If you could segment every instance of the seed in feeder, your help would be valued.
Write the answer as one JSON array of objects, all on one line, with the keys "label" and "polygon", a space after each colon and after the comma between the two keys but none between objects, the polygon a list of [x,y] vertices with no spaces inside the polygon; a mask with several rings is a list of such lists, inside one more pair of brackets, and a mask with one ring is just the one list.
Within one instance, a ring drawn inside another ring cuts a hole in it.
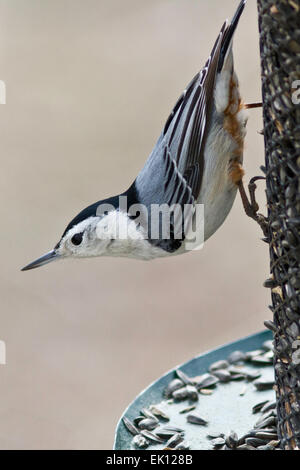
[{"label": "seed in feeder", "polygon": [[181,414],[184,414],[194,410],[196,409],[196,405],[191,405],[193,406],[190,406],[178,412]]},{"label": "seed in feeder", "polygon": [[245,369],[243,368],[245,367],[235,365],[231,365],[228,369],[228,371],[229,371],[231,375],[237,375],[244,374]]},{"label": "seed in feeder", "polygon": [[161,435],[161,433],[165,433],[163,434],[165,435],[171,436],[178,433],[184,433],[184,430],[180,428],[173,426],[169,425],[171,426],[165,426],[156,431],[157,436],[158,435]]},{"label": "seed in feeder", "polygon": [[238,442],[238,446],[239,446],[243,444],[245,444],[246,439],[250,437],[253,437],[253,434],[250,432],[248,432],[248,433],[244,435],[240,438]]},{"label": "seed in feeder", "polygon": [[127,418],[125,417],[123,417],[122,420],[125,426],[130,433],[135,436],[139,434],[139,432],[132,422]]},{"label": "seed in feeder", "polygon": [[186,388],[188,396],[189,399],[193,401],[197,401],[199,397],[198,396],[198,392],[196,387],[192,385],[187,385]]},{"label": "seed in feeder", "polygon": [[254,383],[254,385],[258,391],[260,391],[269,390],[273,388],[275,382],[274,381],[259,379],[261,380],[256,380]]},{"label": "seed in feeder", "polygon": [[266,427],[271,426],[277,423],[275,417],[270,417],[261,422],[257,425],[256,424],[255,428],[259,429],[268,428]]},{"label": "seed in feeder", "polygon": [[246,357],[245,353],[244,353],[240,351],[234,351],[234,352],[230,354],[228,358],[228,362],[231,364],[234,364],[245,361]]},{"label": "seed in feeder", "polygon": [[145,437],[147,439],[156,443],[163,443],[163,439],[162,439],[157,435],[147,430],[142,430],[141,433],[141,435]]},{"label": "seed in feeder", "polygon": [[264,350],[269,351],[273,351],[274,347],[273,345],[273,341],[271,340],[267,340],[269,341],[265,341],[262,346]]},{"label": "seed in feeder", "polygon": [[167,425],[169,426],[165,426],[164,429],[166,429],[174,431],[178,433],[183,433],[184,431],[184,430],[178,427],[173,426],[171,425]]},{"label": "seed in feeder", "polygon": [[219,381],[216,377],[210,374],[203,374],[203,375],[195,377],[192,379],[194,384],[196,385],[197,389],[207,388],[214,387]]},{"label": "seed in feeder", "polygon": [[295,402],[291,404],[291,407],[295,413],[300,413],[300,405],[296,402]]},{"label": "seed in feeder", "polygon": [[162,429],[158,429],[156,430],[155,431],[155,435],[156,435],[162,439],[164,440],[168,439],[175,434],[177,433],[173,431],[170,431]]},{"label": "seed in feeder", "polygon": [[241,374],[233,374],[235,375],[231,375],[231,381],[236,381],[243,380],[245,379],[245,375]]},{"label": "seed in feeder", "polygon": [[210,372],[214,372],[218,370],[227,369],[229,366],[229,362],[225,360],[221,360],[212,364],[209,369]]},{"label": "seed in feeder", "polygon": [[224,369],[225,370],[218,370],[214,371],[214,375],[218,378],[221,383],[225,383],[230,381],[232,377],[229,371]]},{"label": "seed in feeder", "polygon": [[276,440],[278,439],[278,435],[274,432],[273,433],[264,431],[260,431],[256,433],[256,437],[264,440],[271,441]]},{"label": "seed in feeder", "polygon": [[264,324],[266,327],[268,329],[275,333],[279,332],[278,331],[278,328],[276,326],[273,321],[267,320],[269,321],[265,321]]},{"label": "seed in feeder", "polygon": [[134,418],[133,422],[135,426],[138,426],[139,422],[145,419],[145,417],[143,416],[139,416],[135,418]]},{"label": "seed in feeder", "polygon": [[216,432],[209,432],[211,433],[207,434],[207,438],[210,439],[224,438],[226,436],[222,433]]},{"label": "seed in feeder", "polygon": [[140,413],[146,417],[147,418],[154,420],[158,423],[158,419],[155,417],[151,411],[145,408],[143,409],[142,409]]},{"label": "seed in feeder", "polygon": [[187,422],[191,423],[189,424],[194,424],[204,426],[208,424],[208,422],[201,417],[196,413],[192,413],[187,416]]},{"label": "seed in feeder", "polygon": [[149,442],[145,437],[139,434],[133,438],[133,443],[136,447],[140,448],[144,448],[148,447],[150,443]]},{"label": "seed in feeder", "polygon": [[140,421],[138,425],[139,429],[144,430],[146,430],[151,431],[155,429],[158,425],[157,421],[149,418],[143,419],[145,420]]},{"label": "seed in feeder", "polygon": [[268,443],[269,445],[275,447],[273,448],[277,448],[280,444],[280,440],[273,440]]},{"label": "seed in feeder", "polygon": [[268,365],[272,364],[273,360],[273,355],[272,353],[272,357],[270,357],[265,354],[266,355],[256,356],[251,359],[251,362],[258,364],[264,365]]},{"label": "seed in feeder", "polygon": [[261,402],[255,405],[252,409],[253,414],[255,414],[261,411],[265,405],[266,405],[270,402],[267,400],[262,402]]},{"label": "seed in feeder", "polygon": [[183,387],[184,385],[184,383],[179,379],[174,379],[169,383],[164,392],[164,395],[168,398],[170,398],[172,396],[173,392]]},{"label": "seed in feeder", "polygon": [[252,371],[249,370],[245,372],[246,379],[249,381],[252,381],[261,377],[261,373],[258,371]]},{"label": "seed in feeder", "polygon": [[167,421],[171,420],[170,419],[169,416],[164,413],[161,409],[156,407],[155,405],[151,405],[150,407],[150,411],[156,416]]},{"label": "seed in feeder", "polygon": [[273,363],[274,355],[274,351],[269,350],[271,351],[266,352],[263,357],[271,359]]},{"label": "seed in feeder", "polygon": [[209,396],[213,394],[213,390],[209,389],[201,389],[200,388],[199,393],[203,395]]},{"label": "seed in feeder", "polygon": [[261,350],[256,350],[247,352],[246,355],[246,361],[251,361],[253,357],[259,356],[260,355],[264,353],[264,351],[260,349]]},{"label": "seed in feeder", "polygon": [[265,451],[269,451],[274,450],[276,449],[272,446],[268,444],[266,445],[260,446],[256,448],[256,450]]},{"label": "seed in feeder", "polygon": [[271,410],[266,413],[262,415],[255,425],[255,427],[257,427],[263,422],[267,419],[273,416],[274,416],[274,410]]},{"label": "seed in feeder", "polygon": [[255,447],[245,444],[241,445],[236,448],[236,450],[245,451],[255,451],[256,449]]},{"label": "seed in feeder", "polygon": [[192,385],[192,381],[191,380],[184,372],[180,370],[176,370],[176,373],[178,377],[184,384],[188,385]]},{"label": "seed in feeder", "polygon": [[169,448],[173,449],[174,448],[178,445],[184,440],[181,434],[178,433],[178,434],[173,435],[166,444],[166,447]]},{"label": "seed in feeder", "polygon": [[247,438],[245,442],[246,442],[247,445],[250,445],[256,448],[260,446],[264,445],[267,443],[263,440],[255,437],[249,437],[251,438]]},{"label": "seed in feeder", "polygon": [[242,389],[239,394],[240,396],[244,396],[246,393],[248,389],[248,387],[246,384]]},{"label": "seed in feeder", "polygon": [[296,322],[293,322],[286,330],[287,334],[293,338],[293,339],[297,339],[299,335],[299,328]]},{"label": "seed in feeder", "polygon": [[232,431],[228,437],[226,439],[226,445],[231,449],[235,448],[237,445],[239,441],[237,434],[233,431]]},{"label": "seed in feeder", "polygon": [[183,387],[179,389],[174,391],[172,395],[172,396],[176,401],[180,401],[184,400],[188,398],[189,393],[187,389],[187,387]]},{"label": "seed in feeder", "polygon": [[183,442],[178,444],[175,448],[175,450],[189,450],[190,448],[190,444],[187,442],[183,441]]},{"label": "seed in feeder", "polygon": [[219,448],[225,445],[225,439],[220,437],[215,439],[214,439],[211,441],[214,448]]},{"label": "seed in feeder", "polygon": [[268,401],[263,407],[261,410],[262,413],[264,413],[271,410],[275,409],[277,405],[276,402],[277,401]]}]

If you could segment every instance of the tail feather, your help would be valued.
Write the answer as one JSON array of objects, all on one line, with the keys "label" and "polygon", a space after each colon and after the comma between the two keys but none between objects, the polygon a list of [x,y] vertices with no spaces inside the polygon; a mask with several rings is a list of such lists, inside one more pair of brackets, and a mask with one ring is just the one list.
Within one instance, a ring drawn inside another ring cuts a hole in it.
[{"label": "tail feather", "polygon": [[241,0],[241,1],[235,14],[231,22],[227,28],[227,30],[224,36],[223,42],[220,55],[218,67],[218,72],[222,69],[226,56],[231,46],[233,37],[241,16],[244,10],[247,0]]}]

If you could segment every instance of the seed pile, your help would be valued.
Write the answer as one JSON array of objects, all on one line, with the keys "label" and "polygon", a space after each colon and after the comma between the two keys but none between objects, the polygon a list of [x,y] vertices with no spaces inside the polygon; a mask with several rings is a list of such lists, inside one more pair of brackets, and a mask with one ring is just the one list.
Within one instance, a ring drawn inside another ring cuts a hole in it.
[{"label": "seed pile", "polygon": [[256,450],[279,450],[280,442],[278,439],[277,428],[277,420],[276,401],[263,401],[254,406],[252,412],[255,414],[260,412],[261,416],[254,425],[254,428],[240,438],[238,437],[237,433],[233,431],[227,436],[223,434],[209,434],[208,437],[211,441],[213,449],[218,450],[249,450],[247,451]]},{"label": "seed pile", "polygon": [[[244,389],[239,396],[244,396],[251,382],[258,392],[270,390],[274,387],[274,380],[265,380],[257,367],[271,366],[273,362],[273,341],[266,341],[259,350],[247,352],[235,351],[225,360],[218,361],[210,365],[208,372],[198,376],[190,377],[180,369],[176,370],[174,378],[170,381],[163,391],[163,397],[168,405],[182,404],[179,414],[185,416],[186,424],[204,427],[209,424],[209,419],[198,412],[198,401],[202,400],[201,396],[207,396],[212,395],[218,386],[226,383],[240,381],[245,383]],[[164,449],[186,450],[191,448],[191,443],[186,441],[184,427],[172,426],[170,418],[161,405],[152,405],[141,410],[140,415],[131,420],[123,416],[123,424],[133,437],[132,444],[136,449],[145,449],[150,446],[157,445]],[[279,448],[277,433],[276,403],[265,400],[263,403],[258,403],[253,409],[253,413],[261,413],[261,417],[248,433],[239,438],[236,432],[232,432],[228,435],[217,433],[211,433],[207,434],[208,448],[219,450],[250,450],[254,449],[269,450]],[[250,364],[256,368],[246,367]],[[205,412],[205,403],[202,408]]]}]

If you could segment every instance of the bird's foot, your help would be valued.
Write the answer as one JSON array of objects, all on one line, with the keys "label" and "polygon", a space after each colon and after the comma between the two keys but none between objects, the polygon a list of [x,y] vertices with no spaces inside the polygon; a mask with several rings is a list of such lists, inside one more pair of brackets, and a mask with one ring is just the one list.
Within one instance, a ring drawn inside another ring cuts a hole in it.
[{"label": "bird's foot", "polygon": [[263,214],[258,213],[259,209],[259,206],[257,202],[255,193],[257,188],[256,181],[261,180],[265,180],[265,177],[258,176],[251,179],[248,185],[248,187],[250,198],[250,202],[249,200],[244,187],[243,180],[239,181],[238,186],[244,208],[246,215],[256,221],[260,226],[264,234],[265,238],[269,239],[268,220]]}]

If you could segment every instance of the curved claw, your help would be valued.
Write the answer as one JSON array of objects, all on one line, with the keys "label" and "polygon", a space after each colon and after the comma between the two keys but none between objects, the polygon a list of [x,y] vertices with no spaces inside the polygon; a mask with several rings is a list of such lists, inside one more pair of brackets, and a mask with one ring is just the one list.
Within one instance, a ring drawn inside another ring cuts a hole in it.
[{"label": "curved claw", "polygon": [[257,176],[255,177],[254,177],[250,180],[249,185],[255,184],[257,182],[255,181],[262,180],[266,180],[266,177],[262,176]]},{"label": "curved claw", "polygon": [[259,207],[256,200],[255,193],[257,187],[255,183],[259,180],[264,180],[267,178],[260,176],[258,176],[251,179],[248,186],[250,197],[250,202],[248,198],[242,180],[238,185],[242,201],[246,215],[247,215],[254,220],[259,224],[263,232],[265,237],[269,239],[269,234],[267,218],[263,215],[258,213]]}]

